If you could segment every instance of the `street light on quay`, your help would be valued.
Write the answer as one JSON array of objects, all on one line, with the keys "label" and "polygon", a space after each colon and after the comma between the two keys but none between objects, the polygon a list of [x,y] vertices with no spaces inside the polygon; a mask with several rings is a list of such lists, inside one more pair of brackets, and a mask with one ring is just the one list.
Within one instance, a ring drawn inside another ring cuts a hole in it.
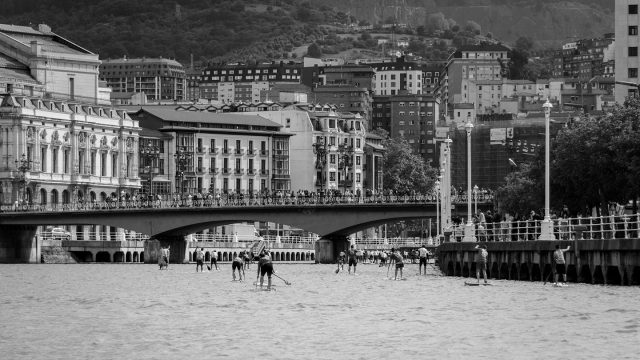
[{"label": "street light on quay", "polygon": [[181,201],[184,197],[184,174],[185,168],[188,163],[190,158],[190,154],[185,151],[182,147],[178,147],[174,156],[176,163],[176,168],[177,172],[176,175],[180,177],[180,195]]},{"label": "street light on quay", "polygon": [[19,201],[24,204],[28,201],[26,194],[26,183],[27,185],[26,172],[31,171],[31,165],[32,161],[27,158],[25,154],[22,154],[20,160],[15,160],[16,169],[20,172],[20,176],[19,181],[21,186],[20,187],[22,190],[22,196]]},{"label": "street light on quay", "polygon": [[143,160],[144,168],[147,173],[148,177],[148,199],[150,202],[153,198],[152,186],[153,176],[157,167],[153,166],[160,154],[160,150],[158,146],[153,146],[152,140],[149,140],[148,144],[140,149],[140,153]]},{"label": "street light on quay", "polygon": [[440,235],[440,201],[439,203],[440,195],[440,181],[441,177],[440,175],[436,181],[435,180],[436,200],[436,217],[437,215],[436,224],[436,239],[438,239],[439,241]]},{"label": "street light on quay", "polygon": [[473,188],[473,192],[475,203],[475,209],[474,213],[477,214],[478,214],[478,208],[477,210],[478,202],[478,195],[479,189],[476,183]]},{"label": "street light on quay", "polygon": [[541,223],[541,232],[538,240],[555,240],[555,237],[553,233],[553,226],[550,217],[550,114],[552,106],[548,99],[543,105],[545,116],[545,216]]},{"label": "street light on quay", "polygon": [[320,169],[320,175],[317,180],[320,184],[321,189],[320,190],[321,194],[323,193],[323,189],[325,176],[324,171],[327,161],[327,146],[323,138],[320,137],[312,146],[313,151],[316,156],[316,169]]},{"label": "street light on quay", "polygon": [[471,118],[468,118],[465,128],[467,136],[467,204],[467,214],[468,220],[465,226],[465,234],[463,240],[465,242],[474,242],[476,241],[473,221],[472,220],[471,188],[471,134],[474,127],[471,121]]}]

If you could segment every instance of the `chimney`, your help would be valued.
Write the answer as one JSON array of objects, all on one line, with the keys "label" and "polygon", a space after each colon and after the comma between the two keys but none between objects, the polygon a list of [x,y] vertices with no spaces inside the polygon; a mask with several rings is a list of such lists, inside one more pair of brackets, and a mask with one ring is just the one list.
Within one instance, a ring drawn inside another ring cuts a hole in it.
[{"label": "chimney", "polygon": [[42,55],[41,54],[42,47],[42,43],[41,43],[36,40],[32,40],[30,43],[31,47],[31,52],[32,50],[33,55],[38,56]]},{"label": "chimney", "polygon": [[41,32],[46,34],[51,33],[51,27],[45,24],[38,24],[38,26],[37,30]]}]

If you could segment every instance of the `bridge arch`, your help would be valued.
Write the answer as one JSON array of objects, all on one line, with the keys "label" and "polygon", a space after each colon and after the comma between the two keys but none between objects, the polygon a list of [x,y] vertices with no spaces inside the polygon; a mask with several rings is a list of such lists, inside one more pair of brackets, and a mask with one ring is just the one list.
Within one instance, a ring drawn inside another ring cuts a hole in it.
[{"label": "bridge arch", "polygon": [[111,256],[109,252],[105,251],[98,251],[95,257],[95,261],[98,262],[111,262]]}]

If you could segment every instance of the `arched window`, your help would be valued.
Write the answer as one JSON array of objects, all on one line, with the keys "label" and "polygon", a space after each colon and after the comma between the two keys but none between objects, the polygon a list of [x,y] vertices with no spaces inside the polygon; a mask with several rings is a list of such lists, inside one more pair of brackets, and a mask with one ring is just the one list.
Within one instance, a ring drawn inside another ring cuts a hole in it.
[{"label": "arched window", "polygon": [[70,202],[70,194],[68,190],[63,190],[62,195],[62,200],[63,204],[69,204]]},{"label": "arched window", "polygon": [[40,204],[42,205],[46,205],[47,203],[47,193],[45,189],[41,188],[40,191]]},{"label": "arched window", "polygon": [[57,190],[55,189],[54,188],[51,192],[51,204],[56,205],[59,203],[59,195]]}]

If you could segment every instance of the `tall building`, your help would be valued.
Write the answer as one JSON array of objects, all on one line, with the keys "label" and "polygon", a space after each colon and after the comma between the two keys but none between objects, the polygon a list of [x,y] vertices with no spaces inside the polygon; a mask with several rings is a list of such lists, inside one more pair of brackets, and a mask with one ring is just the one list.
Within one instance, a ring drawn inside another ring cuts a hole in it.
[{"label": "tall building", "polygon": [[108,87],[112,89],[114,93],[144,93],[148,102],[170,102],[186,100],[186,90],[187,86],[185,70],[181,64],[174,60],[162,58],[136,58],[130,59],[125,57],[121,59],[111,59],[103,60],[100,70],[100,79],[106,81]]},{"label": "tall building", "polygon": [[638,89],[640,88],[638,76],[638,70],[640,67],[640,59],[638,55],[638,48],[640,45],[640,40],[638,30],[640,24],[639,11],[639,0],[619,0],[615,2],[615,37],[616,41],[615,54],[615,99],[617,103],[622,104],[627,96],[638,96]]},{"label": "tall building", "polygon": [[441,75],[439,94],[442,100],[443,112],[448,115],[451,115],[453,103],[469,103],[473,100],[463,98],[466,91],[465,86],[465,80],[470,81],[502,80],[506,73],[507,67],[509,61],[508,54],[509,49],[502,45],[498,44],[489,44],[486,43],[478,45],[467,45],[463,46],[451,55],[447,62]]},{"label": "tall building", "polygon": [[[52,32],[47,25],[39,25],[37,30],[25,26],[0,25],[0,154],[4,164],[0,168],[0,204],[35,204],[52,207],[78,201],[98,201],[133,194],[140,188],[137,153],[139,133],[138,122],[130,118],[124,110],[112,108],[101,94],[109,92],[99,87],[98,68],[100,61],[97,55]],[[87,234],[78,228],[77,234]]]},{"label": "tall building", "polygon": [[606,72],[606,64],[613,60],[615,47],[614,34],[605,34],[604,38],[588,39],[584,39],[564,44],[561,50],[556,51],[553,60],[553,67],[552,76],[557,77],[575,78],[586,80],[590,79],[596,76],[604,76]]},{"label": "tall building", "polygon": [[353,84],[345,84],[343,85],[326,85],[318,86],[313,89],[313,97],[309,102],[328,104],[335,104],[340,112],[350,112],[362,116],[368,129],[370,129],[371,107],[372,100],[369,89],[365,87],[357,86]]},{"label": "tall building", "polygon": [[423,70],[419,65],[411,62],[405,62],[402,57],[399,61],[392,63],[388,63],[374,64],[375,74],[372,89],[375,95],[381,95],[385,96],[403,94],[422,94],[423,88]]}]

